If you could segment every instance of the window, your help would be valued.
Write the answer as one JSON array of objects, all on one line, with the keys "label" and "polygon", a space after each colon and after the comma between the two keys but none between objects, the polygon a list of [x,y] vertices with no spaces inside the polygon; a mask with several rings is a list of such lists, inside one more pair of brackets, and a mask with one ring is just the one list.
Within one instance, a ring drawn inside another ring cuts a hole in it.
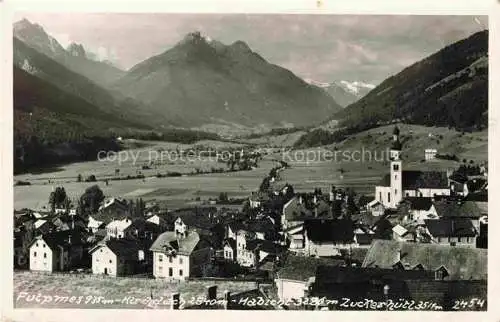
[{"label": "window", "polygon": [[183,271],[181,268],[179,271],[179,276],[183,276]]},{"label": "window", "polygon": [[159,254],[159,258],[158,256],[159,262],[163,262],[163,255],[161,254]]},{"label": "window", "polygon": [[173,257],[171,256],[169,256],[169,263],[172,263],[173,261]]},{"label": "window", "polygon": [[39,245],[37,241],[36,246],[37,248]]},{"label": "window", "polygon": [[179,264],[183,264],[183,258],[181,257],[179,257]]},{"label": "window", "polygon": [[379,200],[382,201],[382,192],[379,192]]},{"label": "window", "polygon": [[96,262],[99,262],[99,258],[96,258]]},{"label": "window", "polygon": [[390,191],[389,193],[388,191],[387,200],[390,204],[391,200]]},{"label": "window", "polygon": [[35,251],[33,255],[35,258],[37,256],[37,252]]},{"label": "window", "polygon": [[399,164],[393,164],[393,170],[395,171],[399,171]]},{"label": "window", "polygon": [[44,258],[47,258],[47,253],[44,253]]},{"label": "window", "polygon": [[398,174],[394,175],[394,179],[397,180],[397,175]]},{"label": "window", "polygon": [[44,249],[46,245],[44,244],[42,246]]},{"label": "window", "polygon": [[110,258],[109,263],[112,263],[112,260]]},{"label": "window", "polygon": [[396,188],[395,191],[394,195],[396,196],[398,192],[398,190]]},{"label": "window", "polygon": [[458,237],[458,242],[461,242],[462,241],[461,237]]},{"label": "window", "polygon": [[103,251],[103,249],[100,249],[101,254]]},{"label": "window", "polygon": [[173,276],[173,270],[170,266],[169,271],[169,276]]}]

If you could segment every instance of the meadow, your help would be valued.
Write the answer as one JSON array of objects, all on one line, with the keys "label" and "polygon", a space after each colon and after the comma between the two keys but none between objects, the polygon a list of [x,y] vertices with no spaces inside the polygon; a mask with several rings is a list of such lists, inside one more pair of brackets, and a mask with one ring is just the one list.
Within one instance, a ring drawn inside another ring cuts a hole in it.
[{"label": "meadow", "polygon": [[[48,197],[53,188],[57,186],[64,186],[69,196],[74,200],[80,196],[88,186],[95,184],[91,182],[76,182],[79,173],[85,178],[93,173],[97,178],[97,183],[107,196],[120,196],[130,199],[142,198],[146,200],[154,200],[165,201],[170,209],[177,208],[201,200],[218,197],[221,192],[226,192],[231,199],[245,197],[257,189],[269,170],[278,164],[276,160],[283,160],[289,163],[290,168],[281,173],[281,180],[278,184],[292,183],[296,191],[304,192],[319,188],[326,192],[333,185],[340,187],[350,187],[360,194],[373,194],[374,187],[389,169],[388,160],[381,161],[392,141],[392,131],[395,126],[391,125],[368,130],[351,136],[341,143],[317,148],[293,150],[287,155],[288,148],[269,148],[269,142],[278,142],[285,137],[271,138],[257,146],[270,153],[263,158],[254,170],[191,175],[196,169],[207,170],[214,168],[227,168],[227,164],[218,162],[213,158],[202,158],[191,161],[187,160],[164,160],[156,163],[149,169],[142,169],[143,164],[147,166],[150,152],[154,158],[156,153],[163,151],[194,148],[201,150],[210,148],[219,151],[227,149],[239,149],[247,143],[256,144],[255,139],[250,142],[235,143],[211,141],[201,141],[192,145],[183,145],[165,142],[128,142],[130,149],[123,151],[130,157],[120,164],[117,160],[82,162],[65,165],[53,172],[37,173],[28,173],[16,176],[14,180],[30,181],[31,186],[14,186],[14,209],[26,208],[41,209],[47,205]],[[487,161],[488,153],[487,131],[471,133],[463,133],[440,127],[430,127],[400,124],[401,131],[403,168],[409,170],[437,170],[444,171],[457,168],[464,160],[478,164]],[[456,155],[459,161],[439,160],[423,161],[425,148],[436,148],[440,154]],[[353,156],[353,151],[370,151],[372,158],[359,161],[347,160],[343,157],[344,151]],[[147,178],[115,181],[109,181],[107,186],[101,179],[116,177],[117,168],[121,177],[142,173]],[[158,173],[176,172],[187,174],[184,176],[159,178],[154,175]],[[132,154],[139,156],[134,164]],[[337,158],[332,157],[337,150]],[[308,154],[313,157],[305,159]],[[286,143],[292,145],[290,140]]]},{"label": "meadow", "polygon": [[[257,283],[250,281],[213,280],[200,280],[172,281],[148,278],[115,277],[80,274],[47,273],[24,271],[15,271],[13,275],[14,295],[13,293],[14,308],[107,308],[116,309],[120,308],[137,309],[151,308],[170,309],[171,294],[176,292],[180,293],[181,300],[186,301],[186,305],[193,299],[205,299],[208,286],[217,285],[219,298],[223,296],[223,292],[227,290],[234,293],[257,288]],[[64,296],[70,298],[74,296],[76,299],[71,303],[63,300]],[[39,295],[40,302],[31,297]],[[79,297],[82,297],[79,303],[77,302]],[[159,301],[154,304],[151,300]],[[140,300],[135,304],[133,300]]]}]

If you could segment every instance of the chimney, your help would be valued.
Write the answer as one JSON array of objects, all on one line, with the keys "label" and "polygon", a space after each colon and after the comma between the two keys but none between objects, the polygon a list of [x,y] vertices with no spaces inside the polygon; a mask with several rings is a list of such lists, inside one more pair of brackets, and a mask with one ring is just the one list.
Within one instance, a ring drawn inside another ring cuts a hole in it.
[{"label": "chimney", "polygon": [[72,237],[70,233],[68,236],[68,244],[70,244],[71,246],[72,242],[71,237]]},{"label": "chimney", "polygon": [[313,203],[316,204],[317,202],[317,196],[318,195],[314,194],[313,199]]},{"label": "chimney", "polygon": [[217,298],[217,287],[216,285],[212,285],[212,286],[207,287],[207,300],[216,300]]},{"label": "chimney", "polygon": [[171,309],[175,310],[179,310],[180,306],[180,294],[178,293],[172,293],[171,298]]},{"label": "chimney", "polygon": [[228,309],[230,305],[229,302],[230,304],[231,295],[230,291],[226,290],[224,292],[224,309],[226,310]]},{"label": "chimney", "polygon": [[298,201],[299,204],[303,204],[303,200],[302,196],[299,196]]}]

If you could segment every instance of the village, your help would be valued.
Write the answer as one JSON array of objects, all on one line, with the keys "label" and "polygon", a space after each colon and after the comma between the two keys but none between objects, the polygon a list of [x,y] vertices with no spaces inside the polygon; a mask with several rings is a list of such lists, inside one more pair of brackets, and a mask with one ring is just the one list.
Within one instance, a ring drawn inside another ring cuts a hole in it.
[{"label": "village", "polygon": [[[399,129],[395,126],[391,139],[389,167],[373,190],[373,196],[359,195],[351,188],[331,186],[328,192],[318,188],[308,192],[297,192],[292,185],[278,179],[288,166],[285,162],[274,168],[251,195],[230,207],[228,198],[222,191],[218,200],[194,207],[167,209],[155,201],[127,200],[118,196],[105,196],[97,185],[88,187],[75,206],[69,202],[63,187],[56,187],[48,199],[50,207],[46,212],[24,209],[14,211],[14,270],[53,274],[98,275],[116,279],[131,277],[181,282],[207,280],[206,299],[217,304],[187,304],[182,309],[300,309],[321,310],[390,309],[485,310],[487,270],[488,196],[487,167],[463,164],[458,168],[447,172],[406,170]],[[259,281],[254,289],[237,292],[218,290],[210,282],[217,279]],[[184,294],[172,293],[172,309],[180,309],[179,300]],[[427,161],[434,158],[437,150],[421,151]]]}]

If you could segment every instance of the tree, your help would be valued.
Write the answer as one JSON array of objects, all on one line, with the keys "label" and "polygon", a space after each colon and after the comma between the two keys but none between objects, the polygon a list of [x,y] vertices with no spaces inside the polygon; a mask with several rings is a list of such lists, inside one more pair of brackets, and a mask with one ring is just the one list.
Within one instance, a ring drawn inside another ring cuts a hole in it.
[{"label": "tree", "polygon": [[81,209],[82,214],[91,214],[97,212],[101,204],[105,199],[103,191],[97,185],[93,185],[85,190],[84,194],[80,198],[79,205],[80,211]]},{"label": "tree", "polygon": [[52,191],[49,197],[49,203],[51,207],[52,212],[54,212],[56,207],[60,208],[65,206],[67,201],[67,195],[65,191],[64,187],[58,187],[53,191]]},{"label": "tree", "polygon": [[221,192],[219,196],[219,201],[224,202],[228,201],[228,197],[227,193],[223,192]]},{"label": "tree", "polygon": [[82,182],[83,178],[82,180],[82,175],[80,174],[78,174],[77,178],[77,182]]}]

